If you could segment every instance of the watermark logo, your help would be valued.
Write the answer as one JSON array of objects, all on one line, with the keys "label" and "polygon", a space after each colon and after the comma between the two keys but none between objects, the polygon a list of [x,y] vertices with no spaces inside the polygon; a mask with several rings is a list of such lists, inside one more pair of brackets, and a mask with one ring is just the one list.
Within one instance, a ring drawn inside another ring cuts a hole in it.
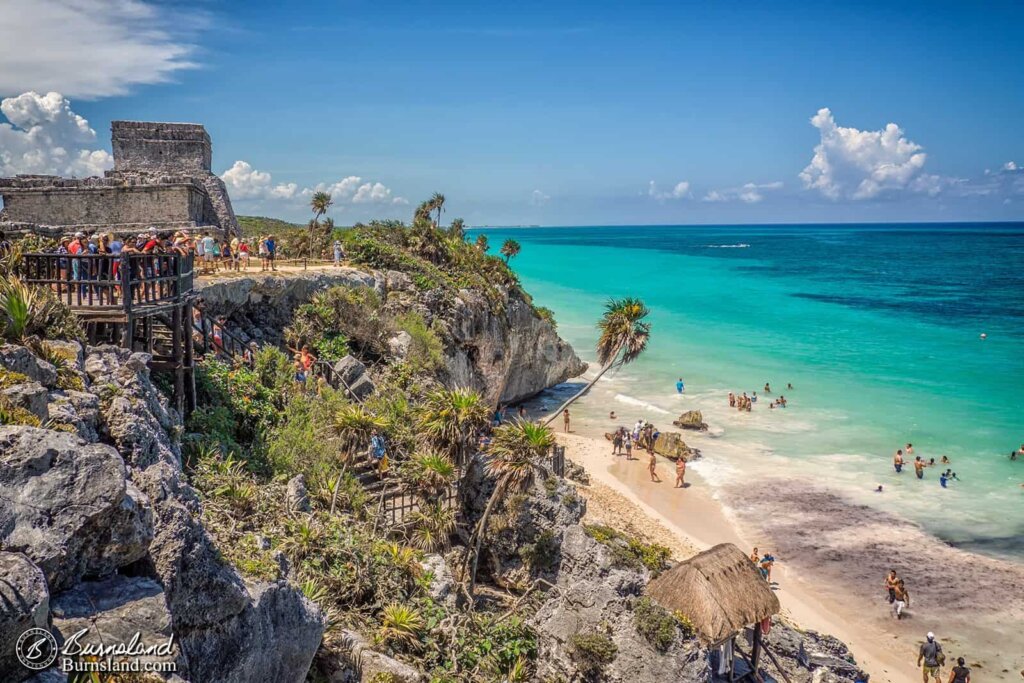
[{"label": "watermark logo", "polygon": [[19,638],[16,644],[16,655],[21,664],[31,670],[42,670],[48,668],[55,660],[58,655],[58,647],[56,639],[48,630],[42,628],[34,627],[25,631]]}]

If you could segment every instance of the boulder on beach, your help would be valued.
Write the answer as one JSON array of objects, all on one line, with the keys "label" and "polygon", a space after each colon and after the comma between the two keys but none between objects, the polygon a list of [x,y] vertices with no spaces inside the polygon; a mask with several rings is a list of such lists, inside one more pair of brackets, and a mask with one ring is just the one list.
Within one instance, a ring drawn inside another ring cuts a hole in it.
[{"label": "boulder on beach", "polygon": [[708,426],[703,420],[702,413],[698,410],[690,410],[681,414],[677,419],[673,421],[673,425],[683,429],[702,431],[707,431]]},{"label": "boulder on beach", "polygon": [[687,461],[692,460],[697,456],[698,452],[694,449],[690,448],[683,440],[680,434],[672,432],[664,432],[659,434],[654,447],[655,452],[668,458],[674,460],[681,458]]}]

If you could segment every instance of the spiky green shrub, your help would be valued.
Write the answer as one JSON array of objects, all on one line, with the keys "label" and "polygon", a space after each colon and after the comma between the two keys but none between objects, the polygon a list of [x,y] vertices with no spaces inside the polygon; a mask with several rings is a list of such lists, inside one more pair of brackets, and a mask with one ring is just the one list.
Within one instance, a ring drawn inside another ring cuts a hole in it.
[{"label": "spiky green shrub", "polygon": [[377,634],[377,641],[386,645],[397,646],[403,649],[415,648],[419,646],[419,640],[424,632],[424,620],[420,612],[414,607],[398,603],[391,603],[383,608],[380,617],[381,625]]},{"label": "spiky green shrub", "polygon": [[585,677],[595,677],[599,675],[604,666],[613,662],[618,653],[618,648],[608,635],[594,631],[575,634],[571,639],[570,657]]}]

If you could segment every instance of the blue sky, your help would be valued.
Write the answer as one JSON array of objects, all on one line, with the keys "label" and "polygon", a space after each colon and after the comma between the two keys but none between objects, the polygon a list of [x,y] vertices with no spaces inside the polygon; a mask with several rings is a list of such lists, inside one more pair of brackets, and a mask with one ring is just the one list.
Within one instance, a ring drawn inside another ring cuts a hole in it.
[{"label": "blue sky", "polygon": [[[377,216],[407,217],[411,204],[438,190],[448,197],[448,217],[462,216],[471,224],[609,224],[819,221],[1020,220],[1024,214],[1024,69],[1024,2],[797,3],[423,2],[192,2],[9,0],[0,6],[0,96],[14,99],[2,109],[11,125],[0,125],[0,171],[86,173],[108,165],[109,122],[117,118],[203,122],[214,140],[214,172],[225,173],[237,210],[305,220],[308,192],[323,186],[336,194],[335,220],[340,224]],[[30,98],[26,91],[61,93],[61,99]],[[92,141],[80,128],[76,115],[97,133]]]}]

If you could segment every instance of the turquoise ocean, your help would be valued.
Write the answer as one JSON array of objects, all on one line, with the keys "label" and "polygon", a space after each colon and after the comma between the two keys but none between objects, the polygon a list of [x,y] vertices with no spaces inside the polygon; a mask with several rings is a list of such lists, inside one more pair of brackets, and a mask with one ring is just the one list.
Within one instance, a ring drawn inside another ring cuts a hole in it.
[{"label": "turquoise ocean", "polygon": [[[482,229],[495,253],[506,238],[518,240],[523,250],[511,263],[537,305],[553,309],[560,332],[586,361],[594,361],[595,323],[609,297],[638,296],[651,308],[652,342],[641,359],[600,383],[576,409],[579,416],[602,425],[613,409],[624,423],[645,417],[666,430],[681,410],[701,409],[710,433],[686,437],[706,455],[695,467],[710,485],[717,486],[765,476],[799,477],[840,492],[853,501],[892,511],[958,547],[1024,561],[1024,461],[1008,457],[1024,440],[1024,224],[846,225],[558,227]],[[918,482],[910,465],[899,475],[891,467],[894,451],[909,442],[924,459],[948,457],[959,479],[941,488],[938,463]],[[759,400],[749,415],[727,408],[727,392],[758,394]],[[789,400],[786,410],[769,410],[763,389],[766,382]],[[686,389],[679,396],[674,383],[682,376]],[[552,394],[550,408],[571,386]]]}]

